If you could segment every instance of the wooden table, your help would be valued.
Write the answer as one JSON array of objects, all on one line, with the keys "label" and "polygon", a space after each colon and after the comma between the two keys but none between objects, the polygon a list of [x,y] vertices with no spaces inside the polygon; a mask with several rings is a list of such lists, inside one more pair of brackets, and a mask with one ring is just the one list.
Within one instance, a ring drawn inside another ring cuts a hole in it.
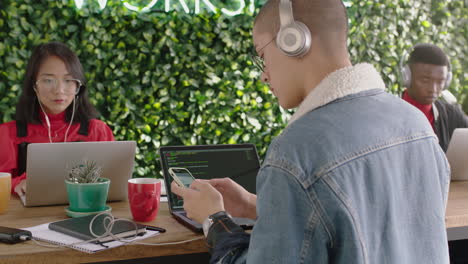
[{"label": "wooden table", "polygon": [[446,213],[446,228],[463,227],[468,227],[468,181],[451,181],[450,188]]},{"label": "wooden table", "polygon": [[[66,248],[48,248],[39,246],[30,241],[13,245],[0,244],[0,263],[78,263],[133,259],[172,255],[208,252],[202,236],[193,232],[177,222],[169,213],[166,203],[162,203],[156,220],[147,224],[159,226],[165,228],[167,232],[143,241],[151,243],[163,243],[181,241],[196,238],[201,238],[198,240],[176,245],[156,246],[128,245],[92,254],[89,254]],[[49,222],[60,220],[67,218],[64,211],[65,206],[53,206],[24,208],[18,198],[12,198],[7,213],[0,215],[0,225],[19,228],[29,227]],[[451,182],[446,217],[446,224],[447,228],[468,226],[468,181]],[[113,215],[117,217],[131,218],[127,202],[109,203],[112,208]]]},{"label": "wooden table", "polygon": [[[33,241],[29,241],[12,245],[4,244],[0,244],[0,263],[19,263],[23,264],[30,263],[79,263],[134,259],[173,255],[178,255],[205,252],[208,251],[202,235],[193,232],[176,221],[170,214],[166,202],[160,204],[160,208],[156,220],[145,224],[153,225],[165,228],[168,231],[159,235],[142,241],[150,243],[164,243],[181,241],[199,238],[198,240],[175,245],[148,246],[144,245],[135,245],[131,244],[90,254],[66,248],[51,248],[38,246]],[[18,198],[12,197],[8,210],[6,213],[0,215],[0,226],[4,226],[16,228],[24,228],[68,218],[65,214],[65,206],[28,207],[24,208]],[[112,213],[115,217],[119,217],[131,219],[131,214],[128,206],[128,202],[107,203],[112,207]]]}]

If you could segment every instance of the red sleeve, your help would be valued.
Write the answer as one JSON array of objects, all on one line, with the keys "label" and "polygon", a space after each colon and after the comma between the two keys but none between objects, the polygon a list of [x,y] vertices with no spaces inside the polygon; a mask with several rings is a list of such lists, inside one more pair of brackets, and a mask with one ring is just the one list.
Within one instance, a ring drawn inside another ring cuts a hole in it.
[{"label": "red sleeve", "polygon": [[115,140],[111,129],[102,121],[95,119],[94,119],[90,121],[89,136],[88,141],[113,141]]},{"label": "red sleeve", "polygon": [[25,173],[20,176],[16,175],[17,171],[17,156],[16,129],[16,125],[14,121],[6,123],[0,125],[0,172],[9,172],[12,176],[12,180],[11,189],[12,193],[18,183],[22,180],[26,178]]}]

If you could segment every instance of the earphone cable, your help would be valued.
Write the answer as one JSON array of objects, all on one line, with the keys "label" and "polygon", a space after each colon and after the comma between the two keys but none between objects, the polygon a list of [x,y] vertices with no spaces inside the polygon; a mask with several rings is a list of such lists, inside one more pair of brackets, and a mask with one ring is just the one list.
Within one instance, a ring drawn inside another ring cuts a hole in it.
[{"label": "earphone cable", "polygon": [[41,109],[45,117],[46,125],[47,125],[48,137],[51,144],[52,142],[51,131],[51,127],[50,122],[48,116],[43,107],[41,102],[40,101],[38,97],[37,99],[38,101]]},{"label": "earphone cable", "polygon": [[76,97],[77,97],[76,95],[73,99],[73,106],[71,119],[67,129],[65,133],[64,142],[67,142],[67,137],[69,130],[72,125],[75,113],[75,105]]},{"label": "earphone cable", "polygon": [[[139,242],[134,240],[138,235],[138,226],[134,221],[127,219],[122,218],[116,219],[114,217],[111,213],[107,212],[101,212],[93,217],[89,225],[89,229],[91,233],[95,238],[88,240],[69,244],[53,245],[46,244],[39,242],[40,240],[35,239],[33,233],[32,241],[38,245],[45,247],[56,248],[67,247],[72,248],[77,245],[84,244],[91,242],[99,241],[102,238],[111,236],[114,240],[112,241],[119,241],[125,244],[133,244],[155,246],[161,246],[182,244],[198,240],[204,239],[204,237],[198,237],[186,240],[172,242],[160,243],[155,243]],[[122,238],[117,236],[111,232],[113,226],[116,221],[126,221],[134,224],[135,228],[135,233],[132,237]],[[92,226],[95,220],[102,215],[106,215],[102,223],[103,223],[105,232],[101,235],[94,234]]]}]

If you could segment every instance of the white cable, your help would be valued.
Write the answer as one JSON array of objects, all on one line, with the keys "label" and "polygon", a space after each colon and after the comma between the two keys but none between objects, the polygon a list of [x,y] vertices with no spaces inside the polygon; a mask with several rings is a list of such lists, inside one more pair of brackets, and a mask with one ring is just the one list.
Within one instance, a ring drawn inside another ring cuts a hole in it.
[{"label": "white cable", "polygon": [[161,243],[149,243],[134,241],[135,242],[130,242],[131,244],[146,245],[157,246],[174,245],[186,243],[198,240],[204,239],[204,237],[198,237],[196,238],[195,238],[187,240],[173,242]]},{"label": "white cable", "polygon": [[50,122],[48,116],[45,111],[38,97],[37,99],[38,101],[41,109],[44,114],[46,123],[47,125],[48,135],[50,143],[52,143],[51,131],[51,127]]},{"label": "white cable", "polygon": [[[149,245],[147,246],[160,246],[175,245],[182,244],[198,240],[204,239],[204,237],[198,237],[196,238],[174,242],[160,243],[148,243],[135,241],[125,242],[126,241],[121,241],[123,239],[117,239],[120,241],[125,243],[126,244]],[[70,247],[74,245],[85,243],[89,243],[85,241],[71,244],[63,245],[59,245],[47,244],[40,242],[33,237],[31,240],[38,245],[44,247],[57,248]]]},{"label": "white cable", "polygon": [[67,142],[67,138],[68,132],[72,124],[74,118],[75,112],[75,102],[76,96],[74,96],[73,101],[73,107],[71,119],[68,127],[65,133],[64,142]]},{"label": "white cable", "polygon": [[40,242],[39,241],[41,240],[37,240],[33,237],[31,240],[38,245],[44,247],[55,248],[59,248],[64,247],[63,245],[59,245],[47,244]]},{"label": "white cable", "polygon": [[31,236],[29,235],[22,235],[18,238],[21,240],[26,241],[31,239]]},{"label": "white cable", "polygon": [[[48,135],[50,143],[52,143],[51,131],[51,127],[49,119],[38,97],[37,97],[40,107],[43,113],[44,113],[48,131]],[[64,140],[64,142],[67,142],[67,138],[68,132],[73,122],[74,117],[75,113],[75,101],[77,96],[75,95],[73,99],[73,107],[71,119],[67,129],[65,133]],[[34,89],[37,94],[37,91],[35,87]],[[79,91],[78,89],[78,91],[77,94]]]},{"label": "white cable", "polygon": [[[70,247],[81,244],[98,241],[102,238],[111,236],[114,240],[112,241],[117,241],[121,242],[125,244],[135,244],[142,245],[159,246],[174,245],[186,243],[198,240],[204,239],[204,237],[199,237],[191,239],[181,241],[162,243],[151,243],[139,242],[133,239],[138,236],[138,226],[134,221],[127,219],[122,218],[116,219],[114,217],[111,213],[107,212],[101,212],[93,217],[90,222],[89,227],[90,232],[95,238],[90,240],[82,241],[74,243],[62,245],[54,245],[44,244],[37,241],[33,236],[32,240],[39,246],[56,248],[65,247]],[[130,237],[124,238],[119,237],[112,233],[111,232],[113,226],[116,221],[125,221],[130,222],[135,225],[135,235]],[[108,215],[103,219],[103,223],[105,231],[102,235],[98,235],[93,232],[92,226],[94,222],[100,215]],[[106,241],[101,244],[107,243]]]}]

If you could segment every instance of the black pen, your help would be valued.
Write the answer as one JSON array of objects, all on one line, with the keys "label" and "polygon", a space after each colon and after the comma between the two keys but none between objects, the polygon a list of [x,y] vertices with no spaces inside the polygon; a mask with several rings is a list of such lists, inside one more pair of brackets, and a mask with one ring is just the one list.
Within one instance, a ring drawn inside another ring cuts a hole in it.
[{"label": "black pen", "polygon": [[161,233],[163,233],[167,231],[163,228],[154,226],[146,225],[146,228],[147,230],[158,231]]}]

